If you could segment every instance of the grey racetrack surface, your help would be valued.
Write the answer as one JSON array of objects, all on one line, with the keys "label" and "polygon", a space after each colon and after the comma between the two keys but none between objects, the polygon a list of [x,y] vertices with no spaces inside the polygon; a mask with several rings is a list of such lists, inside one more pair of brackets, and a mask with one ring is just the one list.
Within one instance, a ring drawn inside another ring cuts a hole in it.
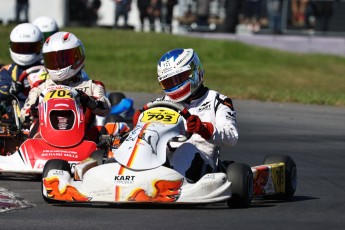
[{"label": "grey racetrack surface", "polygon": [[[142,206],[88,205],[56,205],[46,204],[43,200],[40,193],[40,183],[36,181],[25,181],[0,179],[0,187],[5,187],[36,206],[30,208],[0,213],[1,229],[166,229],[308,229],[344,229],[345,223],[345,199],[344,172],[343,168],[345,161],[345,108],[340,108],[321,106],[311,106],[239,100],[234,101],[240,132],[240,141],[236,147],[223,151],[222,159],[230,159],[252,165],[261,164],[265,155],[274,153],[290,155],[296,162],[298,170],[298,186],[294,199],[289,202],[254,201],[249,209],[229,209],[223,204],[191,207],[187,206]],[[156,97],[156,95],[127,92],[126,96],[134,98],[136,108],[140,107],[146,102]]]}]

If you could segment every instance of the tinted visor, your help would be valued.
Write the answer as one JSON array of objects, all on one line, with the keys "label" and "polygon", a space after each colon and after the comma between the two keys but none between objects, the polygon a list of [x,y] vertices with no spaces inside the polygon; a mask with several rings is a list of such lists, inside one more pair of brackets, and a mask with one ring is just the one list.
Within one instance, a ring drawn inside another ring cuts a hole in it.
[{"label": "tinted visor", "polygon": [[42,46],[42,42],[40,41],[36,42],[10,42],[10,48],[12,51],[13,52],[21,54],[30,54],[37,53],[37,54],[41,52]]},{"label": "tinted visor", "polygon": [[75,48],[65,50],[49,52],[47,53],[43,53],[43,57],[45,66],[47,69],[54,70],[59,70],[67,67],[72,65],[73,70],[75,66],[79,66],[79,64],[83,61],[84,57],[82,48],[80,46]]},{"label": "tinted visor", "polygon": [[163,90],[172,88],[178,85],[179,85],[189,79],[189,78],[193,73],[193,69],[192,71],[191,69],[173,76],[163,80],[163,81],[160,82],[160,84],[163,89]]}]

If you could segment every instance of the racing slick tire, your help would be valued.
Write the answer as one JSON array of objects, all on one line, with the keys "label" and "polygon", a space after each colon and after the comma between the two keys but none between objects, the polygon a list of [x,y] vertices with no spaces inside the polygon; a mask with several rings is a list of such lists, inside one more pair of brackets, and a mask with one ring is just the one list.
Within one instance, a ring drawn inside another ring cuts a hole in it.
[{"label": "racing slick tire", "polygon": [[122,99],[126,98],[126,97],[123,93],[119,92],[112,92],[114,93],[110,93],[108,96],[108,98],[112,106],[116,105],[120,103]]},{"label": "racing slick tire", "polygon": [[71,167],[69,163],[67,161],[59,159],[53,159],[47,161],[43,169],[42,178],[41,190],[43,198],[47,203],[64,203],[64,201],[62,201],[51,199],[48,198],[43,195],[43,191],[44,187],[43,182],[43,178],[47,177],[49,171],[53,169],[56,169],[66,171],[71,175],[72,175],[71,171]]},{"label": "racing slick tire", "polygon": [[232,194],[231,198],[227,201],[227,205],[231,208],[247,208],[250,204],[252,200],[253,194],[253,174],[250,166],[242,163],[231,163],[227,168],[226,172],[228,179],[231,183],[231,190]]},{"label": "racing slick tire", "polygon": [[284,155],[267,155],[264,160],[264,164],[268,164],[277,163],[281,162],[285,164],[285,190],[284,194],[279,194],[268,196],[271,199],[284,200],[288,200],[292,198],[296,190],[297,186],[297,169],[296,165],[294,161],[290,156]]}]

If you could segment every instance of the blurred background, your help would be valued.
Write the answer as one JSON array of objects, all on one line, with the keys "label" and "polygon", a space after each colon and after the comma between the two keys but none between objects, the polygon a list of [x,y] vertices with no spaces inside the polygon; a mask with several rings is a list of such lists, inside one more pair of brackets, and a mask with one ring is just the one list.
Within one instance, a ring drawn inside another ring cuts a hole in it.
[{"label": "blurred background", "polygon": [[[165,32],[179,34],[191,31],[204,32],[218,32],[242,34],[275,34],[330,35],[343,36],[345,32],[345,0],[131,0],[11,0],[1,0],[0,5],[0,22],[4,25],[34,20],[37,16],[48,15],[55,18],[60,27],[68,26],[111,27],[141,31]],[[116,10],[123,6],[127,1],[129,5],[126,9],[128,14],[128,20],[126,24],[123,15],[119,15],[118,23],[115,25]]]}]

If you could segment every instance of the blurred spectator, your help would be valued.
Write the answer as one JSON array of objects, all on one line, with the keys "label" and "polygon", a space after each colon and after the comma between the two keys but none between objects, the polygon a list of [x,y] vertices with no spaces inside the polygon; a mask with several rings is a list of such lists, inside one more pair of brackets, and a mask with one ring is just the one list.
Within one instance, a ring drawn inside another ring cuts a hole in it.
[{"label": "blurred spectator", "polygon": [[141,31],[144,31],[145,19],[147,19],[151,25],[150,18],[150,16],[148,12],[148,8],[150,5],[151,0],[138,0],[137,3],[138,8],[139,12],[139,16],[141,25]]},{"label": "blurred spectator", "polygon": [[307,29],[320,31],[324,31],[325,32],[329,30],[329,23],[331,18],[333,14],[334,4],[334,0],[322,1],[310,0],[306,11],[306,25]]},{"label": "blurred spectator", "polygon": [[196,17],[194,13],[192,11],[192,5],[190,4],[187,5],[187,10],[184,14],[183,16],[178,17],[178,20],[181,25],[189,25],[195,22],[196,21]]},{"label": "blurred spectator", "polygon": [[197,25],[200,26],[208,26],[208,22],[210,6],[211,1],[214,1],[212,0],[196,0],[196,7]]},{"label": "blurred spectator", "polygon": [[128,14],[131,9],[131,0],[114,0],[116,4],[115,15],[115,21],[114,26],[115,28],[118,27],[118,21],[120,16],[123,16],[124,22],[124,27],[127,28],[128,26]]},{"label": "blurred spectator", "polygon": [[87,26],[95,26],[97,24],[98,16],[98,11],[101,6],[101,1],[99,0],[91,0],[93,1],[89,1],[88,6],[88,12],[89,16],[87,18]]},{"label": "blurred spectator", "polygon": [[150,22],[150,30],[153,31],[155,30],[155,20],[158,19],[159,19],[161,23],[161,15],[162,1],[160,0],[151,0],[150,2],[150,6],[148,7],[148,11]]},{"label": "blurred spectator", "polygon": [[172,27],[173,11],[175,6],[178,2],[178,0],[167,0],[165,4],[165,9],[166,9],[163,15],[161,16],[163,17],[162,20],[164,23],[162,24],[164,24],[162,29],[164,30],[162,31],[168,31],[170,34],[172,31]]},{"label": "blurred spectator", "polygon": [[305,24],[305,18],[306,8],[309,0],[291,0],[291,4],[292,16],[293,17],[292,20],[293,25],[298,26],[304,26]]},{"label": "blurred spectator", "polygon": [[243,4],[242,0],[226,0],[224,5],[226,13],[224,29],[225,29],[225,32],[235,33],[236,31],[236,27],[239,23],[239,17],[241,13],[243,8]]},{"label": "blurred spectator", "polygon": [[[30,0],[16,0],[15,12],[16,18],[16,23],[24,22],[28,22],[29,21],[28,18],[29,1]],[[22,21],[21,22],[20,18],[22,11],[24,14],[24,20]]]},{"label": "blurred spectator", "polygon": [[267,9],[269,20],[269,27],[274,34],[280,34],[282,33],[282,29],[281,25],[282,21],[282,10],[283,0],[267,0]]},{"label": "blurred spectator", "polygon": [[260,24],[259,20],[261,16],[261,0],[246,0],[245,5],[245,10],[244,14],[248,30],[250,31],[257,32],[260,30]]}]

